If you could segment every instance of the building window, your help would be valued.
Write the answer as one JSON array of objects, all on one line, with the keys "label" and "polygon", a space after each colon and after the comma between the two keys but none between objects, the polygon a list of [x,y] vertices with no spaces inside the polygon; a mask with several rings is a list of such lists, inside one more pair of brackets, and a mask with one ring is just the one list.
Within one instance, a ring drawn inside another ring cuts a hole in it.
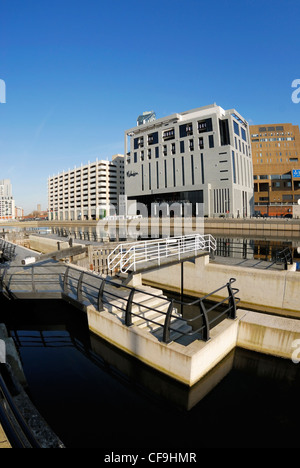
[{"label": "building window", "polygon": [[204,171],[204,162],[203,153],[201,153],[201,170],[202,184],[206,183],[205,182]]},{"label": "building window", "polygon": [[175,158],[173,158],[173,184],[175,188],[176,186],[176,167]]},{"label": "building window", "polygon": [[185,149],[184,148],[184,141],[180,141],[180,153],[184,153]]},{"label": "building window", "polygon": [[175,138],[175,129],[173,128],[171,129],[165,130],[163,133],[163,139],[166,140],[170,140]]},{"label": "building window", "polygon": [[155,157],[158,158],[159,158],[159,147],[155,147]]},{"label": "building window", "polygon": [[167,188],[167,160],[164,160],[164,165],[165,181],[165,188]]},{"label": "building window", "polygon": [[194,151],[194,141],[195,140],[191,139],[189,141],[189,149],[190,151]]},{"label": "building window", "polygon": [[187,123],[189,124],[184,124],[179,126],[179,132],[180,138],[181,138],[185,137],[189,135],[193,135],[193,128],[192,123]]},{"label": "building window", "polygon": [[148,137],[148,145],[158,144],[158,132],[154,132],[156,133],[149,134]]},{"label": "building window", "polygon": [[235,134],[239,136],[240,135],[239,130],[239,126],[237,122],[233,120],[234,132]]},{"label": "building window", "polygon": [[209,148],[213,148],[214,146],[214,137],[213,135],[209,135]]},{"label": "building window", "polygon": [[203,137],[199,137],[199,149],[204,149],[204,141]]},{"label": "building window", "polygon": [[171,146],[171,154],[175,155],[174,154],[176,153],[175,144],[176,143],[172,143]]},{"label": "building window", "polygon": [[134,163],[137,163],[137,152],[134,152]]},{"label": "building window", "polygon": [[151,149],[148,149],[148,160],[151,160]]},{"label": "building window", "polygon": [[245,130],[241,127],[241,133],[242,139],[246,142],[247,142],[246,135],[246,134]]},{"label": "building window", "polygon": [[198,121],[198,133],[208,132],[212,131],[212,119],[210,118],[204,120]]},{"label": "building window", "polygon": [[194,157],[192,153],[191,158],[191,170],[192,180],[192,184],[193,186],[195,182],[194,175]]},{"label": "building window", "polygon": [[232,152],[232,156],[233,172],[233,182],[236,183],[236,174],[235,159],[235,155],[233,150]]},{"label": "building window", "polygon": [[167,156],[167,145],[163,145],[163,155],[166,156]]},{"label": "building window", "polygon": [[182,184],[184,187],[185,183],[185,172],[184,161],[184,157],[180,158],[182,159]]}]

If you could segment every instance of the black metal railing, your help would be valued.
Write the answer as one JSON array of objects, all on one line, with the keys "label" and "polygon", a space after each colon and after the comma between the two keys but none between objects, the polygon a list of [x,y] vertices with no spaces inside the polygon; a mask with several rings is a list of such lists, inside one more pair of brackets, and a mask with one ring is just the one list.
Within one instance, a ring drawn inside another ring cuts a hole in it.
[{"label": "black metal railing", "polygon": [[291,249],[288,247],[276,252],[276,256],[275,258],[276,264],[281,264],[283,265],[285,270],[287,270],[289,264],[293,265],[293,257]]},{"label": "black metal railing", "polygon": [[[100,313],[105,310],[114,314],[118,311],[124,324],[129,327],[133,324],[134,320],[142,320],[153,325],[156,331],[152,331],[157,337],[161,334],[160,338],[165,343],[172,341],[172,332],[182,336],[196,337],[206,341],[210,339],[210,331],[216,321],[226,317],[232,319],[236,319],[236,307],[239,300],[236,296],[238,290],[232,286],[236,280],[232,277],[228,283],[203,297],[189,303],[169,298],[162,294],[156,294],[146,290],[122,284],[107,277],[103,278],[93,273],[71,266],[65,266],[62,271],[62,264],[52,263],[48,272],[45,265],[34,264],[26,267],[20,272],[20,267],[13,267],[4,270],[0,280],[3,289],[13,294],[18,290],[24,292],[28,291],[34,297],[42,297],[42,293],[53,292],[52,282],[56,286],[55,291],[65,298],[71,298],[83,305],[93,305]],[[192,318],[186,318],[176,309],[176,305],[193,306],[198,308],[198,313]],[[176,320],[190,325],[191,330],[183,331],[173,325]],[[151,306],[151,299],[157,299],[159,306]],[[211,317],[211,311],[218,311],[215,317]],[[202,320],[201,327],[195,326],[200,319]],[[213,302],[213,306],[207,306],[208,301]],[[61,271],[55,271],[58,267]]]},{"label": "black metal railing", "polygon": [[5,239],[0,239],[0,243],[1,259],[3,261],[8,261],[12,260],[15,256],[16,248],[16,244],[11,243],[4,240]]},{"label": "black metal railing", "polygon": [[0,364],[0,420],[7,438],[12,448],[42,448],[36,437],[33,433],[14,401],[10,391],[6,383],[6,380],[8,372],[6,364]]}]

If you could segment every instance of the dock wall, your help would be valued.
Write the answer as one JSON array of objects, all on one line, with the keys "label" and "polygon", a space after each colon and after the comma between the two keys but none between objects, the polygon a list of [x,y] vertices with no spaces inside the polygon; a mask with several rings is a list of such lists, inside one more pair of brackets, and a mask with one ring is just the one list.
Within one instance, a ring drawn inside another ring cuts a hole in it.
[{"label": "dock wall", "polygon": [[[245,268],[238,266],[215,264],[209,262],[209,256],[196,258],[195,262],[187,261],[184,264],[184,278],[183,282],[185,294],[198,297],[209,294],[216,289],[216,285],[226,284],[230,278],[235,278],[236,282],[234,286],[239,289],[239,296],[241,300],[239,306],[247,309],[258,310],[265,312],[270,312],[292,317],[300,317],[299,293],[300,289],[300,276],[299,272],[289,271],[284,270],[280,271],[262,270],[251,268]],[[178,264],[156,270],[147,273],[143,273],[143,283],[169,291],[180,292],[181,284],[181,266]]]}]

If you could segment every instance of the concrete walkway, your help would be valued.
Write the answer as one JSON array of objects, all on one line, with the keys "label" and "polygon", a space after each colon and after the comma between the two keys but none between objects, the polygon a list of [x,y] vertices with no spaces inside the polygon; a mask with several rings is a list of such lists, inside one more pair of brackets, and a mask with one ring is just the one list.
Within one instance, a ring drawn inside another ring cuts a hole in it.
[{"label": "concrete walkway", "polygon": [[210,263],[212,264],[216,264],[238,266],[246,268],[251,268],[263,270],[281,271],[285,269],[283,264],[277,264],[271,261],[265,261],[258,259],[246,259],[230,257],[216,256],[213,261],[211,258]]}]

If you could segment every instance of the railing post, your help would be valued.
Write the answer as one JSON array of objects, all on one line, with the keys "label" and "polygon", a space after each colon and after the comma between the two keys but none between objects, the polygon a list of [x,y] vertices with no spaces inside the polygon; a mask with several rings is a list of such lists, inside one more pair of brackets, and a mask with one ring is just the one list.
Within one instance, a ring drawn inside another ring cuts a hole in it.
[{"label": "railing post", "polygon": [[104,289],[106,281],[107,280],[103,279],[99,289],[98,296],[98,302],[97,300],[98,306],[98,310],[99,312],[103,310],[104,308],[103,299]]},{"label": "railing post", "polygon": [[127,303],[125,314],[125,325],[129,327],[130,326],[132,325],[132,314],[131,316],[132,308],[133,298],[135,291],[135,289],[132,289],[128,298]]},{"label": "railing post", "polygon": [[31,275],[32,279],[32,292],[36,292],[35,282],[34,267],[33,265],[32,267]]},{"label": "railing post", "polygon": [[228,318],[233,319],[233,320],[236,319],[236,303],[231,284],[234,280],[232,279],[227,283],[227,287],[229,296],[229,303],[230,309],[228,314]]},{"label": "railing post", "polygon": [[70,268],[71,267],[67,267],[64,275],[64,279],[63,288],[64,294],[68,295],[68,276]]},{"label": "railing post", "polygon": [[77,300],[80,302],[82,302],[83,298],[82,291],[82,284],[83,282],[84,270],[80,275],[78,282],[77,291]]},{"label": "railing post", "polygon": [[200,300],[199,305],[201,314],[202,314],[204,330],[203,331],[203,335],[202,339],[207,342],[210,338],[210,331],[209,322],[205,306],[202,300]]},{"label": "railing post", "polygon": [[165,343],[169,343],[170,341],[170,328],[172,313],[174,306],[174,300],[172,299],[169,305],[165,320],[163,331],[163,342]]}]

